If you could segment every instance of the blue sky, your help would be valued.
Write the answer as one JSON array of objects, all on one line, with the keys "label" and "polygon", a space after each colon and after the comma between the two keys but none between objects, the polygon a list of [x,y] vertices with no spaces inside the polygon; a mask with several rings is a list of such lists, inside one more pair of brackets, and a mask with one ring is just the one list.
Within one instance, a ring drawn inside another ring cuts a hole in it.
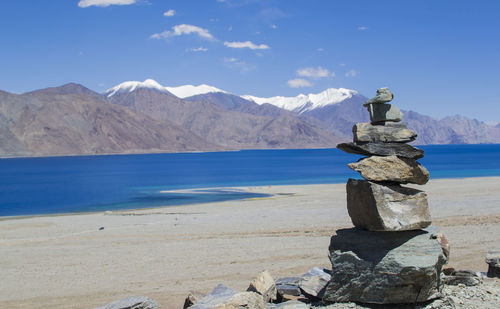
[{"label": "blue sky", "polygon": [[0,89],[16,93],[77,81],[99,93],[123,81],[153,79],[166,86],[205,83],[236,94],[250,94],[258,96],[294,96],[300,93],[316,93],[330,87],[354,89],[370,98],[378,87],[387,86],[395,93],[394,103],[401,107],[437,117],[459,114],[485,121],[500,121],[500,1],[467,1],[423,0],[419,1],[351,0],[342,1],[328,0],[178,0],[5,0],[0,2]]}]

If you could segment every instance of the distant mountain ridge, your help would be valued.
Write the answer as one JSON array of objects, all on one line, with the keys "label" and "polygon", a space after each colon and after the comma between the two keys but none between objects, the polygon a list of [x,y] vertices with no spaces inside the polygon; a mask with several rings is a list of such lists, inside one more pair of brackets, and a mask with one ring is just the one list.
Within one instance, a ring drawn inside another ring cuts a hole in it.
[{"label": "distant mountain ridge", "polygon": [[212,150],[219,150],[224,149],[217,145],[210,144],[200,137],[170,122],[164,121],[158,121],[148,116],[136,113],[127,108],[107,102],[101,98],[102,96],[80,85],[69,84],[60,87],[50,88],[18,95],[4,92],[0,92],[0,156],[32,156],[121,153],[168,152]]},{"label": "distant mountain ridge", "polygon": [[339,103],[345,100],[353,97],[353,95],[358,95],[357,91],[343,88],[336,89],[334,88],[330,88],[317,94],[307,94],[309,95],[300,94],[295,97],[288,97],[278,96],[266,98],[252,96],[250,95],[243,95],[242,98],[253,101],[258,104],[264,104],[266,103],[274,105],[278,107],[301,114],[316,109]]},{"label": "distant mountain ridge", "polygon": [[[0,91],[0,156],[30,156],[88,154],[204,151],[279,148],[334,148],[338,142],[352,140],[352,127],[356,122],[369,122],[367,110],[361,105],[368,99],[354,90],[329,88],[321,93],[286,97],[261,98],[249,95],[237,96],[218,88],[206,85],[192,86],[166,87],[149,78],[143,82],[125,82],[109,89],[101,94],[75,83],[17,94]],[[436,119],[411,111],[404,111],[404,121],[419,134],[415,144],[500,143],[500,125],[490,126],[483,122],[456,115],[440,119]]]},{"label": "distant mountain ridge", "polygon": [[103,92],[107,97],[111,97],[118,93],[128,92],[132,92],[137,89],[144,88],[157,90],[161,92],[167,92],[172,94],[179,98],[183,98],[190,97],[196,95],[214,92],[221,92],[225,93],[225,91],[219,89],[214,87],[203,84],[198,86],[189,85],[185,85],[176,87],[164,87],[154,80],[150,79],[146,79],[144,82],[134,81],[130,81],[124,82]]}]

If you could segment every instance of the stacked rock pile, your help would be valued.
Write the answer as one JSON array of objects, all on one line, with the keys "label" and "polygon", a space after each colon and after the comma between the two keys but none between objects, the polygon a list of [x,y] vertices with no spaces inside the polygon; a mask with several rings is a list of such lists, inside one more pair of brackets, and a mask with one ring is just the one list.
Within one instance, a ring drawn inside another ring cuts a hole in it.
[{"label": "stacked rock pile", "polygon": [[431,219],[426,192],[402,185],[409,183],[423,185],[429,180],[429,171],[415,160],[423,157],[423,151],[407,144],[415,139],[417,135],[402,122],[402,113],[396,106],[387,103],[393,99],[393,94],[386,88],[377,89],[377,96],[364,103],[370,114],[371,123],[358,123],[353,128],[354,142],[339,144],[338,148],[346,152],[368,156],[348,165],[352,169],[360,173],[364,180],[349,179],[347,183],[347,209],[355,228],[338,230],[331,240],[329,251],[332,264],[332,277],[323,296],[323,303],[350,302],[389,304],[418,303],[439,297],[441,267],[447,262],[436,234],[429,230],[422,230],[430,226]]}]

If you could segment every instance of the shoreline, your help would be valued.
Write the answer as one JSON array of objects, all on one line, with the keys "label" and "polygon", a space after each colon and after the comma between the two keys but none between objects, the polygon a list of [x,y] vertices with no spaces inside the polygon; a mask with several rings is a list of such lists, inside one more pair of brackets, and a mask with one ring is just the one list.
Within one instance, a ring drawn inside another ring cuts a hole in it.
[{"label": "shoreline", "polygon": [[[84,211],[78,212],[58,213],[36,214],[0,216],[0,221],[26,219],[40,217],[54,217],[79,215],[98,214],[109,212],[138,211],[144,211],[156,209],[202,205],[214,203],[212,200],[207,202],[200,202],[194,203],[173,205],[151,206],[136,208],[132,208],[112,209],[97,211]],[[183,192],[190,193],[187,191],[202,190],[239,190],[247,193],[249,188],[264,187],[277,187],[300,186],[332,185],[344,184],[344,182],[336,182],[334,183],[322,183],[290,184],[271,184],[273,185],[266,184],[250,186],[234,186],[212,187],[190,188],[166,190],[161,190],[160,193],[174,193]],[[500,176],[479,176],[477,177],[457,177],[433,178],[429,181],[450,180],[455,180],[460,179],[464,180],[473,179],[493,179],[498,178],[500,181]],[[232,199],[217,201],[217,203],[232,201],[241,201],[255,199],[251,197],[250,198]],[[407,186],[425,190],[422,186],[407,184]]]},{"label": "shoreline", "polygon": [[[157,150],[159,151],[134,152],[108,153],[82,154],[62,154],[30,156],[4,156],[0,155],[0,159],[17,159],[54,158],[77,157],[111,156],[132,155],[144,155],[167,154],[180,154],[203,153],[230,152],[248,151],[257,150],[303,150],[312,149],[310,150],[319,149],[336,149],[336,145],[331,147],[303,148],[256,148],[226,149],[222,148],[218,150],[204,150],[182,151],[165,151]],[[411,145],[416,147],[439,146],[452,146],[475,145],[500,145],[500,143],[477,143],[475,144],[419,144]],[[351,142],[349,141],[343,141],[346,142]]]},{"label": "shoreline", "polygon": [[[81,214],[41,216],[0,220],[0,244],[3,253],[0,257],[3,281],[8,282],[0,291],[0,306],[11,308],[49,307],[54,308],[90,308],[130,296],[147,295],[158,301],[161,308],[180,308],[189,290],[205,294],[218,284],[222,283],[236,290],[244,290],[256,274],[267,268],[275,279],[286,276],[300,276],[312,267],[331,267],[327,252],[330,239],[337,229],[353,226],[345,208],[345,184],[317,184],[312,185],[264,186],[247,187],[247,191],[273,194],[268,198],[238,200],[201,204],[162,207]],[[484,253],[500,247],[500,177],[455,179],[434,179],[424,186],[414,186],[427,191],[434,226],[438,226],[451,243],[450,265],[459,269],[485,271]]]}]

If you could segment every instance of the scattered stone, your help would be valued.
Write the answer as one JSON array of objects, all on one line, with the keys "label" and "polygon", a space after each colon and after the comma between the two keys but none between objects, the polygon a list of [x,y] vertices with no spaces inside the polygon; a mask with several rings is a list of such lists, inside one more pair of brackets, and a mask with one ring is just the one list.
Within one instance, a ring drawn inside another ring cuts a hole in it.
[{"label": "scattered stone", "polygon": [[455,268],[448,266],[444,266],[442,270],[442,272],[443,274],[448,276],[453,274],[455,272]]},{"label": "scattered stone", "polygon": [[389,121],[396,122],[401,121],[403,117],[403,113],[401,112],[399,108],[391,104],[370,104],[367,106],[370,116],[370,120],[372,124]]},{"label": "scattered stone", "polygon": [[494,277],[499,278],[500,278],[500,251],[489,251],[486,255],[485,260],[488,265],[488,268],[487,277],[494,278]]},{"label": "scattered stone", "polygon": [[428,227],[431,223],[431,217],[427,201],[427,196],[425,192],[415,189],[400,186],[396,184],[392,185],[383,185],[364,180],[349,179],[347,185],[347,206],[349,215],[352,221],[355,226],[373,231],[398,231],[413,230]]},{"label": "scattered stone", "polygon": [[307,309],[311,308],[310,305],[304,303],[299,301],[295,301],[291,300],[291,301],[284,302],[279,304],[267,304],[267,309]]},{"label": "scattered stone", "polygon": [[300,289],[308,295],[319,298],[322,298],[326,287],[331,278],[331,275],[321,268],[315,267],[310,269],[307,273],[303,275],[299,284]]},{"label": "scattered stone", "polygon": [[217,285],[213,291],[209,294],[197,301],[193,306],[189,307],[191,309],[208,309],[213,308],[218,305],[220,305],[232,298],[237,292],[227,287],[222,284]]},{"label": "scattered stone", "polygon": [[286,294],[282,294],[284,295],[280,295],[280,297],[279,302],[296,301],[302,302],[305,303],[309,303],[310,301],[310,299],[306,296],[302,294],[298,295],[298,296]]},{"label": "scattered stone", "polygon": [[287,277],[283,278],[277,279],[275,283],[278,295],[285,295],[300,296],[302,293],[299,287],[299,283],[301,279],[300,277]]},{"label": "scattered stone", "polygon": [[389,91],[390,90],[386,87],[382,88],[380,88],[376,91],[377,95],[364,103],[364,106],[368,106],[370,104],[381,104],[386,103],[392,101],[394,97],[393,93]]},{"label": "scattered stone", "polygon": [[157,309],[159,304],[153,299],[148,297],[140,296],[138,297],[130,297],[112,302],[107,304],[103,306],[97,307],[94,309]]},{"label": "scattered stone", "polygon": [[385,157],[377,156],[371,156],[373,157],[364,158],[355,163],[348,164],[349,168],[359,172],[363,178],[367,179],[367,180],[380,182],[387,181],[402,183],[412,183],[422,185],[428,182],[429,178],[429,174],[428,170],[413,159],[406,158],[402,158],[395,156],[389,156]]},{"label": "scattered stone", "polygon": [[101,227],[97,230],[104,230],[104,227]]},{"label": "scattered stone", "polygon": [[265,302],[275,301],[277,298],[277,291],[274,279],[272,277],[268,271],[264,271],[257,276],[250,284],[247,291],[255,292],[263,296]]},{"label": "scattered stone", "polygon": [[479,285],[482,281],[481,279],[475,272],[471,271],[454,271],[452,274],[448,275],[444,275],[441,279],[443,284],[452,285],[457,285],[462,284],[465,286],[474,286]]},{"label": "scattered stone", "polygon": [[405,124],[400,122],[387,122],[387,123],[378,125],[374,125],[370,123],[358,123],[353,126],[354,142],[357,143],[365,143],[370,142],[381,143],[379,142],[388,143],[393,142],[404,143],[414,141],[418,135],[415,132],[407,128]]},{"label": "scattered stone", "polygon": [[367,143],[363,144],[351,143],[342,143],[338,145],[337,144],[337,148],[345,152],[350,153],[363,155],[368,156],[374,155],[381,156],[389,156],[396,155],[396,156],[414,159],[419,159],[424,157],[424,151],[407,144],[401,143]]},{"label": "scattered stone", "polygon": [[440,244],[444,254],[447,260],[449,260],[450,252],[450,244],[447,238],[440,232],[436,233],[437,239]]},{"label": "scattered stone", "polygon": [[265,309],[267,308],[266,304],[263,299],[262,295],[254,292],[242,292],[234,295],[228,300],[212,308],[215,309],[248,309],[252,308],[253,309]]},{"label": "scattered stone", "polygon": [[326,289],[323,299],[323,303],[346,302],[352,301],[368,303],[389,304],[416,303],[423,302],[439,297],[439,283],[441,268],[446,261],[441,248],[437,240],[432,238],[430,233],[423,230],[398,232],[373,232],[352,228],[339,230],[336,235],[331,238],[331,243],[329,248],[332,265],[332,278]]},{"label": "scattered stone", "polygon": [[198,300],[196,296],[191,292],[189,292],[189,293],[185,300],[183,307],[183,309],[186,309],[194,305]]}]

